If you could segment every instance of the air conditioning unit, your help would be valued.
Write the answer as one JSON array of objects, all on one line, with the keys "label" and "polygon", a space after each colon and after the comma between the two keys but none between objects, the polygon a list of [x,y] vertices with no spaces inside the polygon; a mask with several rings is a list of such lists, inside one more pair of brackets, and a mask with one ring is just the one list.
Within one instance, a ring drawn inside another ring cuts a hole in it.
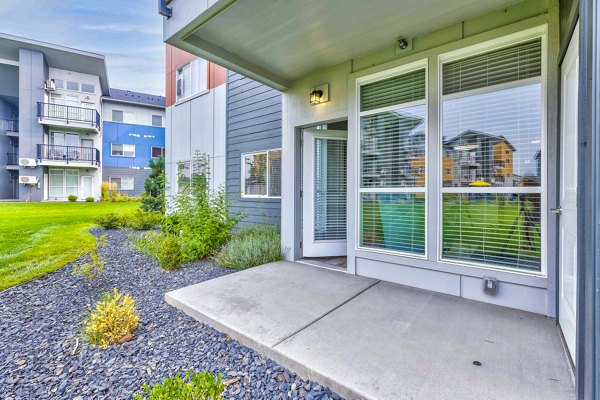
[{"label": "air conditioning unit", "polygon": [[19,164],[20,166],[29,167],[36,167],[37,165],[36,159],[30,158],[19,158]]},{"label": "air conditioning unit", "polygon": [[39,180],[38,177],[34,176],[19,176],[19,183],[27,185],[35,185],[37,184]]},{"label": "air conditioning unit", "polygon": [[45,88],[48,91],[55,91],[56,89],[56,85],[54,81],[50,79],[46,81]]}]

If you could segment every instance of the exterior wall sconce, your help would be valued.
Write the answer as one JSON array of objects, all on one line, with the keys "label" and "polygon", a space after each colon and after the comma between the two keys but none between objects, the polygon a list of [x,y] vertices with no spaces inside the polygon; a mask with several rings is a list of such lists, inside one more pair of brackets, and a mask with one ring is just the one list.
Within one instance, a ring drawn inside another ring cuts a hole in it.
[{"label": "exterior wall sconce", "polygon": [[316,105],[330,101],[329,100],[329,84],[324,84],[319,86],[318,86],[311,89],[309,100],[311,105]]}]

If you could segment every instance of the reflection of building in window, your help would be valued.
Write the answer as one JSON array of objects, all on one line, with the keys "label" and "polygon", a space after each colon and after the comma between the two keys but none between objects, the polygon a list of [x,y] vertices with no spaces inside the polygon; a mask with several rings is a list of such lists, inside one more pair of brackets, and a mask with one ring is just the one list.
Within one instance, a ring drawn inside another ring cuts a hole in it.
[{"label": "reflection of building in window", "polygon": [[477,181],[481,181],[494,186],[514,186],[515,182],[512,162],[516,148],[503,136],[497,136],[474,130],[467,130],[457,136],[443,143],[444,151],[444,171],[451,170],[450,174],[444,173],[444,187],[465,187]]},{"label": "reflection of building in window", "polygon": [[242,155],[242,196],[247,197],[277,197],[281,196],[281,150],[269,150],[255,153]]}]

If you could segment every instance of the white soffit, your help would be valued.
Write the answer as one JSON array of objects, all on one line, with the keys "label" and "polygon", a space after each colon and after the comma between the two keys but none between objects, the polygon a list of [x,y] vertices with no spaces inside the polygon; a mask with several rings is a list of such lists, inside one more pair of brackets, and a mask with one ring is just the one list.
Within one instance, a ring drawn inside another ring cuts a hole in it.
[{"label": "white soffit", "polygon": [[240,67],[262,75],[267,72],[287,82],[300,78],[314,71],[342,63],[351,59],[366,55],[388,46],[392,46],[399,37],[418,37],[454,24],[520,2],[513,0],[306,0],[238,0],[204,23],[188,37],[183,40],[209,53],[222,52],[219,56],[235,65],[244,64]]}]

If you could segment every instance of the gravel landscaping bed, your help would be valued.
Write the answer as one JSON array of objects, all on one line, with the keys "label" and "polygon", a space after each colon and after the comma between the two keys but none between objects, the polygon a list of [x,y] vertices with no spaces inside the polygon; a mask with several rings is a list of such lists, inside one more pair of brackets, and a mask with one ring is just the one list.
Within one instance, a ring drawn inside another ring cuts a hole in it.
[{"label": "gravel landscaping bed", "polygon": [[[81,339],[82,324],[86,313],[98,298],[98,293],[88,282],[72,275],[72,264],[40,278],[0,292],[0,399],[89,399],[93,398],[128,399],[146,382],[153,383],[179,372],[208,370],[215,373],[224,373],[224,381],[239,377],[238,381],[227,386],[223,399],[341,399],[317,383],[302,379],[274,362],[210,327],[202,324],[165,303],[163,293],[182,287],[231,273],[209,261],[197,262],[177,272],[165,272],[151,259],[132,248],[128,231],[105,231],[96,228],[91,231],[96,236],[107,233],[107,245],[100,251],[106,266],[100,282],[103,291],[110,291],[115,288],[134,297],[141,323],[131,342],[104,350],[88,344]],[[83,257],[74,263],[83,263],[87,257]]]}]

